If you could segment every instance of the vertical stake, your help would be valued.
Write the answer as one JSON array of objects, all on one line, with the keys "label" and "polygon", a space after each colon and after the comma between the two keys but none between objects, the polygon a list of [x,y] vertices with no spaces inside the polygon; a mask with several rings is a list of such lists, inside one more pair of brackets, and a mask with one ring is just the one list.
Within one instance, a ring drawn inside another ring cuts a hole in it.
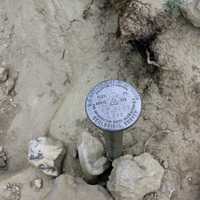
[{"label": "vertical stake", "polygon": [[115,132],[117,133],[110,132],[106,132],[104,131],[105,145],[106,153],[109,160],[113,160],[121,156],[123,148],[123,132]]},{"label": "vertical stake", "polygon": [[113,160],[122,155],[122,151],[123,145],[123,131],[135,124],[139,117],[141,112],[141,99],[139,94],[133,86],[126,82],[118,80],[109,80],[101,82],[94,87],[89,93],[86,98],[85,107],[86,113],[91,122],[97,127],[102,130],[105,140],[105,146],[106,152],[108,159]]}]

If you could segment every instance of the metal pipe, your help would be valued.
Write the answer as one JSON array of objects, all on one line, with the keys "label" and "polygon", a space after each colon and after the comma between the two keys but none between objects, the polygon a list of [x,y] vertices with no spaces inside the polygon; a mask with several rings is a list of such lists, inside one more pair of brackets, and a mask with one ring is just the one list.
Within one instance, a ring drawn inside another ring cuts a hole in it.
[{"label": "metal pipe", "polygon": [[105,147],[107,156],[109,160],[113,160],[121,156],[122,155],[123,145],[123,132],[105,132],[104,130],[103,134],[105,139]]},{"label": "metal pipe", "polygon": [[141,112],[141,99],[139,94],[133,86],[123,81],[117,80],[107,80],[109,81],[104,81],[96,85],[89,93],[86,98],[85,107],[86,113],[91,122],[96,126],[103,131],[103,133],[105,140],[105,146],[106,152],[108,159],[113,160],[120,156],[121,156],[123,147],[123,131],[128,128],[135,124],[139,117]]}]

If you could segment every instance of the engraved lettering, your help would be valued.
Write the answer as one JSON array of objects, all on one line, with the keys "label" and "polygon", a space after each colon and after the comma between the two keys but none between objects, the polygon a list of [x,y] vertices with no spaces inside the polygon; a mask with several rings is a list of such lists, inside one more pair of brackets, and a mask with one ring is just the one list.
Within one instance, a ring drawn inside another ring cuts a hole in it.
[{"label": "engraved lettering", "polygon": [[141,106],[141,102],[140,97],[136,90],[128,84],[121,81],[115,80],[110,81],[105,81],[97,85],[89,94],[86,100],[87,101],[86,106],[86,110],[90,119],[100,128],[113,131],[117,130],[121,130],[126,128],[135,123],[140,113]]}]

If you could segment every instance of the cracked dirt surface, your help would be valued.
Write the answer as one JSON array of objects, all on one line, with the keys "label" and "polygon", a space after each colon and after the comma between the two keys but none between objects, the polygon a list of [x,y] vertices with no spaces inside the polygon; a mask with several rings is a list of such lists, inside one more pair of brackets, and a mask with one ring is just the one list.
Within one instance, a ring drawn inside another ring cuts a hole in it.
[{"label": "cracked dirt surface", "polygon": [[[166,170],[166,175],[162,182],[168,182],[169,187],[162,187],[161,191],[165,193],[168,199],[175,200],[199,200],[200,194],[200,142],[199,129],[200,59],[200,30],[192,26],[180,16],[177,20],[176,26],[159,35],[152,44],[152,48],[157,57],[157,62],[160,67],[148,65],[136,48],[129,44],[124,47],[120,45],[121,40],[117,37],[118,23],[118,14],[111,5],[109,1],[79,0],[72,1],[64,0],[22,0],[18,1],[12,0],[0,0],[0,64],[8,66],[12,74],[19,74],[15,86],[15,93],[7,96],[0,95],[0,144],[4,146],[8,155],[8,171],[0,170],[0,181],[18,171],[24,169],[28,166],[27,156],[28,142],[35,136],[50,135],[63,141],[68,147],[68,153],[63,170],[74,176],[82,175],[77,160],[73,158],[74,147],[78,137],[84,129],[88,129],[93,135],[99,131],[87,122],[84,107],[84,100],[90,88],[100,81],[110,79],[120,79],[128,81],[137,87],[143,98],[143,113],[136,126],[129,130],[125,136],[124,147],[124,153],[130,153],[134,155],[138,155],[143,152],[150,152],[161,164]],[[172,172],[174,178],[169,178],[168,172]]]}]

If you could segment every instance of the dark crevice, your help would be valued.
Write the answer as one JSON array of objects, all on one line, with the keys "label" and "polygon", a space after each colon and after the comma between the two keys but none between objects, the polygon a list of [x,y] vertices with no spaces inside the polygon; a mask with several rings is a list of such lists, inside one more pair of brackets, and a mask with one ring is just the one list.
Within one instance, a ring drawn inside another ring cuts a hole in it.
[{"label": "dark crevice", "polygon": [[[161,75],[162,71],[163,70],[159,67],[152,64],[150,64],[147,62],[149,58],[150,60],[152,61],[156,63],[157,63],[157,57],[155,53],[154,52],[151,47],[153,42],[155,41],[157,37],[157,33],[155,33],[147,37],[142,38],[139,40],[129,40],[128,42],[131,46],[132,47],[131,51],[138,51],[141,55],[143,59],[144,64],[143,66],[145,69],[145,74],[149,75],[152,79],[156,85],[159,85]],[[147,51],[149,53],[149,57],[148,59],[147,55]]]},{"label": "dark crevice", "polygon": [[102,174],[98,177],[98,184],[102,186],[108,193],[113,200],[114,200],[114,198],[112,194],[107,187],[107,182],[109,181],[109,177],[113,169],[112,164],[113,163],[111,163],[109,168]]},{"label": "dark crevice", "polygon": [[139,40],[129,40],[128,43],[130,43],[133,49],[131,50],[138,50],[144,59],[147,60],[146,50],[147,50],[151,53],[150,54],[151,59],[155,59],[155,56],[152,50],[151,49],[151,45],[155,40],[157,36],[157,34],[153,34],[147,37],[145,37]]},{"label": "dark crevice", "polygon": [[106,187],[106,185],[109,179],[109,177],[113,168],[111,163],[110,166],[103,174],[102,174],[98,176],[98,184],[104,187],[105,189]]},{"label": "dark crevice", "polygon": [[100,185],[106,189],[108,180],[109,180],[109,177],[113,168],[112,165],[112,163],[110,163],[110,167],[106,170],[100,175],[93,179],[89,180],[88,180],[83,177],[83,178],[88,184],[92,185],[96,185],[96,184]]}]

